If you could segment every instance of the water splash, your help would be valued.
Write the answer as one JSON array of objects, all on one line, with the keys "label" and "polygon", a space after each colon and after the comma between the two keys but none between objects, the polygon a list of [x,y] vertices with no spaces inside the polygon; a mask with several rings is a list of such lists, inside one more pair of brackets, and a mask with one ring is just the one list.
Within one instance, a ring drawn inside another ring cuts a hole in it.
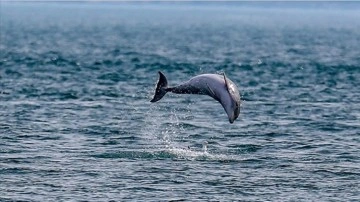
[{"label": "water splash", "polygon": [[203,152],[206,153],[207,153],[207,147],[208,143],[209,142],[205,141],[203,143]]}]

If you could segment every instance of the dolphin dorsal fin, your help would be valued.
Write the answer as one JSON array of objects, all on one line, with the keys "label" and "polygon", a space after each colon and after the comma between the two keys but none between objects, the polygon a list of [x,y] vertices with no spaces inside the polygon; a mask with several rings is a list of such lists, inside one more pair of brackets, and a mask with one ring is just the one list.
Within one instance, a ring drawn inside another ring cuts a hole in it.
[{"label": "dolphin dorsal fin", "polygon": [[219,101],[219,100],[216,95],[214,91],[212,90],[208,84],[207,82],[206,85],[210,94],[210,96],[214,98],[215,100]]},{"label": "dolphin dorsal fin", "polygon": [[223,72],[224,79],[225,83],[227,89],[230,94],[234,93],[234,88],[233,90],[232,82],[227,79],[225,72]]},{"label": "dolphin dorsal fin", "polygon": [[229,90],[229,85],[225,72],[222,73],[224,78],[225,84],[227,89]]}]

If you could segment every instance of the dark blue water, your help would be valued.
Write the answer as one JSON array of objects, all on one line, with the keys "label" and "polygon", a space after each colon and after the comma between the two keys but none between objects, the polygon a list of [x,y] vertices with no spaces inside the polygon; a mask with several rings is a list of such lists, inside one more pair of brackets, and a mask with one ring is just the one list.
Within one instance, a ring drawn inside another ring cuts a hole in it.
[{"label": "dark blue water", "polygon": [[[238,201],[360,201],[360,20],[359,5],[334,6],[288,5],[284,7],[235,4],[143,4],[15,3],[0,2],[0,201]],[[198,74],[223,72],[238,85],[242,98],[241,115],[233,124],[229,124],[225,111],[218,102],[207,96],[168,94],[158,103],[150,103],[160,69],[168,78],[170,85],[176,85]],[[206,150],[202,145],[203,141],[209,142]]]}]

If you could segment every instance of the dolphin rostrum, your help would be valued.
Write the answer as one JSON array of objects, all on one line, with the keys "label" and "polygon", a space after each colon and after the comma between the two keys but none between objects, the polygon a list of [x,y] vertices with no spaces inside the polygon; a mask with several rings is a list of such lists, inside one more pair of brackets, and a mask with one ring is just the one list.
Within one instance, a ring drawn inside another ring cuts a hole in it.
[{"label": "dolphin rostrum", "polygon": [[164,74],[159,71],[159,79],[157,83],[155,93],[153,99],[149,102],[156,102],[160,100],[167,92],[171,92],[177,94],[195,94],[208,95],[216,100],[221,103],[226,112],[228,116],[229,122],[232,123],[237,119],[240,113],[240,107],[241,101],[239,92],[236,85],[229,79],[226,76],[224,72],[223,75],[215,74],[203,74],[196,76],[192,78],[188,81],[177,86],[173,87],[168,87],[168,83],[166,78]]}]

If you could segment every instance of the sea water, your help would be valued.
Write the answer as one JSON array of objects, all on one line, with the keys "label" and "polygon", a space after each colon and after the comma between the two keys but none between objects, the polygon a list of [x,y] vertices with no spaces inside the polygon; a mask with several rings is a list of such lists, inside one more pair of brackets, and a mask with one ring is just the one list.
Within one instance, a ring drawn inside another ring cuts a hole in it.
[{"label": "sea water", "polygon": [[[296,4],[196,3],[22,3],[0,2],[0,201],[311,201],[360,201],[360,195],[360,6],[356,3],[331,4],[301,3]],[[172,87],[202,73],[225,73],[238,86],[242,100],[240,116],[233,124],[229,123],[225,112],[221,105],[210,97],[201,95],[177,95],[169,93],[156,103],[150,103],[158,77],[158,71],[163,71]]]}]

